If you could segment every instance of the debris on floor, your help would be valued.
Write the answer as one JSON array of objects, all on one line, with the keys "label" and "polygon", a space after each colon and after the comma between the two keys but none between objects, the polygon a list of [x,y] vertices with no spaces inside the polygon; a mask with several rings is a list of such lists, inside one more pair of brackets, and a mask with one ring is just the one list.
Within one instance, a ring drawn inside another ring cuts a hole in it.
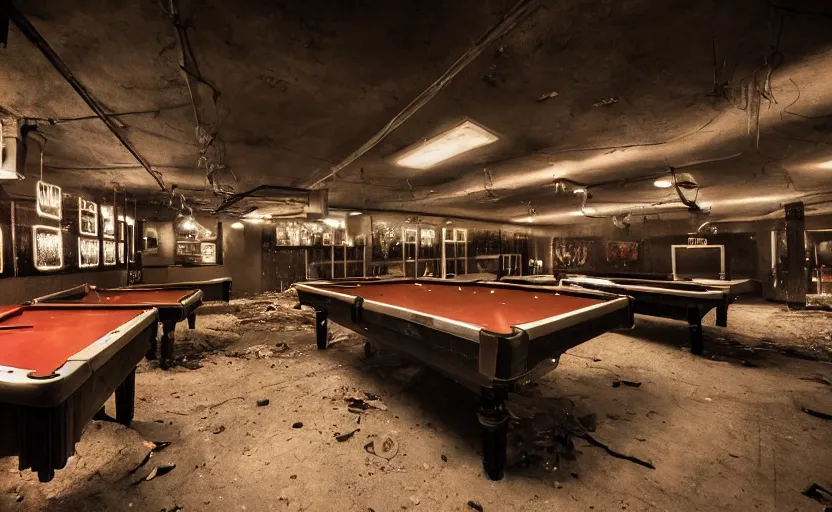
[{"label": "debris on floor", "polygon": [[356,433],[360,431],[360,428],[358,428],[344,434],[335,433],[335,439],[339,442],[344,442],[348,440],[353,437]]},{"label": "debris on floor", "polygon": [[374,440],[369,442],[364,446],[364,450],[371,454],[387,460],[391,460],[398,454],[399,446],[395,438],[388,434],[380,438],[378,442]]},{"label": "debris on floor", "polygon": [[642,383],[638,381],[621,380],[617,379],[612,382],[612,387],[617,388],[622,385],[630,387],[639,388]]},{"label": "debris on floor", "polygon": [[801,411],[814,417],[819,418],[825,420],[832,420],[832,414],[830,414],[805,407],[801,407]]}]

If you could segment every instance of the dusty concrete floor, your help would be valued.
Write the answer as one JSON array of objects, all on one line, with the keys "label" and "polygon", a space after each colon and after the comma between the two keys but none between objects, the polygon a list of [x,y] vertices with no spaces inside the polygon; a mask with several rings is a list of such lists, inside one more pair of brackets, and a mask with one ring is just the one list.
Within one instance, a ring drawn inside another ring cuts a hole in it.
[{"label": "dusty concrete floor", "polygon": [[[292,310],[292,297],[273,295],[203,307],[195,332],[180,326],[177,350],[182,365],[166,372],[144,361],[137,377],[137,409],[133,429],[98,420],[89,426],[69,465],[49,484],[40,484],[32,472],[17,472],[15,458],[0,459],[0,510],[95,511],[102,510],[275,511],[471,511],[476,503],[485,511],[740,510],[822,511],[824,505],[800,494],[814,482],[832,490],[832,422],[802,412],[801,407],[832,414],[832,364],[796,356],[829,358],[832,315],[788,312],[779,306],[763,303],[732,305],[728,329],[713,328],[713,317],[705,320],[706,357],[692,356],[687,349],[687,327],[684,323],[640,318],[634,331],[607,334],[568,352],[558,369],[514,398],[512,410],[519,418],[510,435],[512,467],[502,482],[487,481],[481,471],[475,397],[466,390],[424,368],[384,352],[366,361],[360,338],[336,331],[334,345],[324,353],[315,349],[310,313]],[[618,458],[573,435],[574,460],[560,459],[528,438],[529,432],[551,429],[554,422],[595,413],[598,428],[590,435],[617,451],[651,463],[655,470]],[[364,445],[393,437],[398,449],[390,460],[366,452]],[[375,407],[351,412],[344,398],[363,398]],[[153,446],[149,441],[172,443],[136,470]],[[174,470],[143,482],[152,470],[175,464]],[[615,380],[641,381],[641,387],[613,386]],[[351,438],[339,442],[336,436],[357,430]]]}]

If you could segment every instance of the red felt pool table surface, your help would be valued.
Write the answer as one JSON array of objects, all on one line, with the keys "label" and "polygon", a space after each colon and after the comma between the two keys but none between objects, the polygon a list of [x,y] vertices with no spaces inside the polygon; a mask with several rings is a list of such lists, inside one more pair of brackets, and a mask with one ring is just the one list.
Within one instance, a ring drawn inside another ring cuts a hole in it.
[{"label": "red felt pool table surface", "polygon": [[433,285],[426,283],[391,283],[383,284],[336,286],[315,286],[318,288],[349,295],[360,296],[367,300],[371,300],[445,318],[477,325],[496,333],[511,333],[512,326],[544,319],[602,303],[602,300],[546,292],[495,287],[456,285]]},{"label": "red felt pool table surface", "polygon": [[150,289],[146,290],[140,289],[127,290],[123,289],[106,289],[102,290],[93,290],[84,297],[80,299],[72,299],[55,301],[65,303],[96,304],[119,305],[147,305],[151,306],[168,305],[174,305],[179,303],[193,293],[196,290],[168,289]]},{"label": "red felt pool table surface", "polygon": [[70,310],[50,309],[30,309],[18,306],[2,306],[0,310],[0,327],[27,326],[19,329],[0,330],[0,365],[24,369],[31,369],[39,376],[47,376],[66,363],[67,359],[105,335],[142,314],[145,310],[140,308],[132,309]]}]

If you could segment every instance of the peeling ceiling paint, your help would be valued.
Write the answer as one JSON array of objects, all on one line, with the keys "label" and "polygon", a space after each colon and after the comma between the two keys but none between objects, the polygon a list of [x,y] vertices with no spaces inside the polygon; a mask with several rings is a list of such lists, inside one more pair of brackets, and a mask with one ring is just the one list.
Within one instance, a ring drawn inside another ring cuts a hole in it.
[{"label": "peeling ceiling paint", "polygon": [[[711,219],[766,216],[784,201],[802,198],[822,206],[832,195],[832,76],[832,7],[815,0],[780,0],[772,7],[761,1],[604,0],[599,2],[490,0],[324,1],[127,0],[111,5],[94,0],[14,2],[75,75],[98,100],[153,170],[204,210],[218,206],[224,195],[265,185],[299,187],[321,184],[330,190],[330,205],[349,209],[401,210],[506,221],[570,224],[583,219],[577,195],[554,186],[558,179],[591,186],[587,205],[603,216],[680,204],[674,190],[653,187],[653,179],[677,169],[691,174],[699,185],[697,200],[711,207]],[[0,108],[9,116],[28,119],[48,141],[44,152],[45,175],[57,183],[105,190],[117,184],[150,201],[163,198],[155,182],[21,32],[12,25],[7,48],[0,50]],[[424,170],[397,166],[393,157],[413,144],[436,135],[468,118],[498,135],[500,140]],[[520,5],[528,11],[509,31],[486,46],[427,102],[350,164],[338,168],[430,86]],[[177,33],[176,19],[187,37],[185,46]],[[193,58],[183,73],[183,51]]]}]

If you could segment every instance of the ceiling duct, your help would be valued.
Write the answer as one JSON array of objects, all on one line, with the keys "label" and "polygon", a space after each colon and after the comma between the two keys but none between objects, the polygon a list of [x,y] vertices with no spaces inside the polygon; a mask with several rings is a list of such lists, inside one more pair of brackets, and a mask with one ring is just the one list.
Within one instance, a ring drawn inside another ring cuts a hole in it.
[{"label": "ceiling duct", "polygon": [[20,120],[12,119],[9,119],[0,121],[0,145],[2,148],[2,162],[0,165],[0,180],[16,180],[23,179],[26,159],[26,128]]},{"label": "ceiling duct", "polygon": [[213,213],[217,214],[222,213],[233,215],[275,219],[280,218],[289,218],[313,220],[320,220],[328,215],[328,189],[311,190],[299,188],[265,185],[261,185],[251,190],[228,197]]}]

